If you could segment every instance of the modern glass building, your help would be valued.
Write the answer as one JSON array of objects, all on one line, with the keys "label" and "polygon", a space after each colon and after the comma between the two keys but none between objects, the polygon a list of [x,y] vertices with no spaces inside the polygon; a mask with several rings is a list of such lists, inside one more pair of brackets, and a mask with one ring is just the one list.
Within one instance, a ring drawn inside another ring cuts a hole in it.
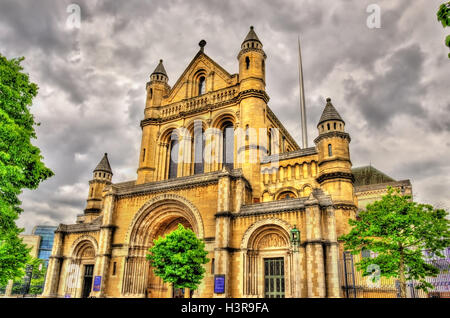
[{"label": "modern glass building", "polygon": [[45,260],[46,265],[48,264],[48,260],[51,254],[53,243],[54,237],[54,233],[57,228],[57,226],[48,226],[40,225],[34,227],[32,233],[34,235],[39,235],[41,238],[38,254],[38,258],[41,259]]}]

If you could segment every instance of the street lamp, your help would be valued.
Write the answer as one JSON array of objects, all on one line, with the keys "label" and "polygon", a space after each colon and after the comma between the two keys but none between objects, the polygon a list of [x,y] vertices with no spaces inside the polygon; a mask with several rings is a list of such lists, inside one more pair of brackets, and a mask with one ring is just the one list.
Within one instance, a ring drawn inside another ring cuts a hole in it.
[{"label": "street lamp", "polygon": [[296,227],[296,225],[294,225],[294,226],[291,230],[291,242],[294,247],[294,251],[297,251],[298,245],[299,247],[300,239],[300,232]]}]

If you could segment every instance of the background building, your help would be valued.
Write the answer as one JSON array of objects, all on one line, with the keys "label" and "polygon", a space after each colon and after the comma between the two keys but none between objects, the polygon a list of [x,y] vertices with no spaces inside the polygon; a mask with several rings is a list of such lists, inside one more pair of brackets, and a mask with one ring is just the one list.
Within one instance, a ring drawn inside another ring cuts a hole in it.
[{"label": "background building", "polygon": [[45,260],[45,264],[47,267],[49,257],[50,257],[53,244],[54,237],[54,233],[57,228],[57,226],[38,225],[33,228],[32,234],[40,237],[40,241],[37,258],[44,260]]}]

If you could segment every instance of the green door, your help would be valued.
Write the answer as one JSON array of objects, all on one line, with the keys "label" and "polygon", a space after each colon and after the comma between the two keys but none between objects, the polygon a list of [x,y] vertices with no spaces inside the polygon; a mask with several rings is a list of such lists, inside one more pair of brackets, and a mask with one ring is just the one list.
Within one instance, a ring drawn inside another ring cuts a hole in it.
[{"label": "green door", "polygon": [[284,258],[268,258],[264,260],[264,269],[265,277],[264,275],[265,285],[265,298],[285,298],[285,288],[284,265]]}]

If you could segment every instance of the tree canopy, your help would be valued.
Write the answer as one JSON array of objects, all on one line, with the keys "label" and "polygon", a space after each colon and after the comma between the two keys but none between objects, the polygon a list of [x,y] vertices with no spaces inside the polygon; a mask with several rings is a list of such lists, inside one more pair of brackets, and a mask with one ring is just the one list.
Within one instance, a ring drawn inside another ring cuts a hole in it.
[{"label": "tree canopy", "polygon": [[177,229],[164,237],[160,237],[154,241],[154,246],[148,251],[150,252],[147,256],[154,268],[154,273],[158,276],[162,278],[165,283],[172,283],[175,288],[189,288],[195,291],[203,278],[205,270],[202,265],[208,263],[209,259],[205,257],[208,253],[205,249],[205,245],[203,241],[197,238],[192,230],[184,228],[180,223]]},{"label": "tree canopy", "polygon": [[410,196],[401,196],[397,190],[388,187],[388,193],[380,200],[368,205],[365,211],[360,212],[356,220],[349,219],[349,224],[353,227],[349,233],[340,237],[345,243],[344,248],[354,254],[360,253],[364,248],[376,253],[374,258],[363,258],[357,265],[358,270],[362,270],[364,275],[372,274],[366,270],[372,268],[370,265],[375,264],[379,266],[381,276],[398,278],[400,283],[402,297],[406,297],[406,281],[413,279],[420,283],[417,287],[426,291],[433,286],[424,279],[428,276],[435,276],[439,273],[438,269],[424,260],[423,251],[427,250],[437,256],[444,257],[442,252],[450,243],[449,220],[445,217],[449,214],[443,209],[436,209],[430,205],[413,202]]},{"label": "tree canopy", "polygon": [[24,73],[21,64],[24,58],[14,58],[10,60],[0,54],[0,285],[8,280],[23,276],[23,269],[28,259],[28,250],[18,236],[23,230],[18,228],[15,223],[22,211],[20,207],[21,202],[18,197],[24,188],[31,189],[36,189],[40,182],[52,176],[53,172],[44,165],[40,149],[32,144],[31,139],[36,139],[35,127],[36,123],[30,109],[33,98],[37,95],[38,87],[35,83],[30,83],[28,74]]},{"label": "tree canopy", "polygon": [[[448,3],[441,4],[437,13],[437,20],[441,22],[443,27],[449,27],[450,25],[450,2],[446,2]],[[445,40],[445,42],[446,46],[450,48],[450,35],[448,35]],[[449,59],[450,57],[450,52],[448,55]]]}]

